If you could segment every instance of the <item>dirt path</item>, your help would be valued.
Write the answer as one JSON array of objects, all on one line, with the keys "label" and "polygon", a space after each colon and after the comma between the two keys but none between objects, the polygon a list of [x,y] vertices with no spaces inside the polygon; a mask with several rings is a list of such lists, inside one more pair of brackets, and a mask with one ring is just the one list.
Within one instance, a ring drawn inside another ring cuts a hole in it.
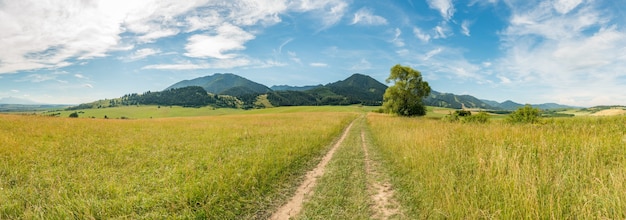
[{"label": "dirt path", "polygon": [[374,192],[371,199],[372,199],[374,203],[372,208],[374,213],[373,219],[388,219],[392,217],[398,218],[401,215],[398,204],[393,198],[394,191],[392,188],[390,183],[383,177],[381,175],[376,168],[378,165],[370,157],[365,136],[365,132],[361,130],[361,142],[365,157],[365,167],[367,175],[369,178],[369,183],[368,188],[370,192]]},{"label": "dirt path", "polygon": [[286,220],[297,215],[300,211],[302,209],[302,205],[305,198],[307,196],[311,193],[317,181],[324,173],[325,168],[328,163],[331,159],[334,153],[337,149],[342,143],[349,133],[352,127],[356,120],[355,120],[346,128],[340,138],[333,146],[329,152],[324,156],[319,164],[312,170],[307,173],[303,182],[297,189],[294,196],[289,200],[289,202],[280,207],[269,219],[276,220]]}]

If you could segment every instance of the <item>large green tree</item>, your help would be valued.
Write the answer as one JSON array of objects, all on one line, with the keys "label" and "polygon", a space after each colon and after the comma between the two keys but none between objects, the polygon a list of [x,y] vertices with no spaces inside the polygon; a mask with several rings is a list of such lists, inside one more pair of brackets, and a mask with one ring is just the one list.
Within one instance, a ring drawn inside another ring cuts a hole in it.
[{"label": "large green tree", "polygon": [[431,89],[427,82],[423,80],[422,76],[420,72],[409,67],[397,64],[391,68],[389,77],[386,80],[387,83],[394,82],[394,85],[387,88],[383,97],[383,108],[385,112],[402,116],[422,116],[426,114],[426,109],[423,103],[423,99],[430,94]]}]

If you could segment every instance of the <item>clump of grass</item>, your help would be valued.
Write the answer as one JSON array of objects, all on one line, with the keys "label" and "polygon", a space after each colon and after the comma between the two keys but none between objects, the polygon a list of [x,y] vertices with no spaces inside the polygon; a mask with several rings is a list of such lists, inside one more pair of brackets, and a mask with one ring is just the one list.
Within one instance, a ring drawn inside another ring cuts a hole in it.
[{"label": "clump of grass", "polygon": [[0,115],[0,207],[0,219],[33,218],[55,219],[164,218],[209,218],[226,219],[267,217],[272,206],[286,196],[286,192],[328,147],[328,143],[356,116],[352,113],[293,113],[210,117],[133,120],[78,119],[24,116]]},{"label": "clump of grass", "polygon": [[624,135],[626,128],[626,119],[622,117],[596,118],[568,118],[548,120],[541,124],[513,124],[500,121],[488,124],[454,123],[417,118],[405,119],[370,113],[368,119],[377,148],[391,173],[398,197],[410,218],[435,218],[470,219],[481,218],[514,219],[524,218],[541,219],[553,218],[557,219],[624,218],[626,214],[626,171],[626,146]]}]

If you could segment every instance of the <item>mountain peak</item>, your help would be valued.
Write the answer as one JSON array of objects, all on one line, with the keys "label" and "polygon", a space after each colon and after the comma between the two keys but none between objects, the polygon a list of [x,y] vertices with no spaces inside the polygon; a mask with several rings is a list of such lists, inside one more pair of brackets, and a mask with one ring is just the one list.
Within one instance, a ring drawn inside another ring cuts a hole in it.
[{"label": "mountain peak", "polygon": [[[174,84],[165,89],[166,90],[176,88],[180,88],[190,86],[199,86],[206,90],[207,92],[215,94],[237,95],[241,95],[241,93],[264,93],[272,91],[267,86],[257,83],[240,76],[230,73],[214,73],[216,74],[196,78],[189,80],[184,80]],[[229,94],[234,92],[238,94]]]},{"label": "mountain peak", "polygon": [[386,86],[370,76],[358,73],[354,73],[354,74],[344,80],[338,81],[334,83],[329,84],[329,86],[351,86],[365,88],[371,88],[380,89],[384,92],[386,88]]}]

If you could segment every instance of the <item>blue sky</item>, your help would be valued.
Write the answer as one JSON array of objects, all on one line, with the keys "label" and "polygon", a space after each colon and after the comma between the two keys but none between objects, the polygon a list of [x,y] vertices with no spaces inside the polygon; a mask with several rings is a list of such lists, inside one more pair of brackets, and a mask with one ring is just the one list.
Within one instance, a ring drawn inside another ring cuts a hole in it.
[{"label": "blue sky", "polygon": [[40,1],[0,1],[0,97],[18,97],[45,103],[81,103],[133,93],[161,90],[178,81],[217,73],[231,72],[266,85],[313,85],[339,81],[355,73],[367,74],[384,83],[391,66],[398,64],[410,66],[420,71],[434,90],[499,101],[511,100],[522,103],[539,103],[552,102],[580,106],[626,104],[626,4],[625,0],[406,0],[389,1],[367,0],[215,0],[193,1],[164,0]]}]

